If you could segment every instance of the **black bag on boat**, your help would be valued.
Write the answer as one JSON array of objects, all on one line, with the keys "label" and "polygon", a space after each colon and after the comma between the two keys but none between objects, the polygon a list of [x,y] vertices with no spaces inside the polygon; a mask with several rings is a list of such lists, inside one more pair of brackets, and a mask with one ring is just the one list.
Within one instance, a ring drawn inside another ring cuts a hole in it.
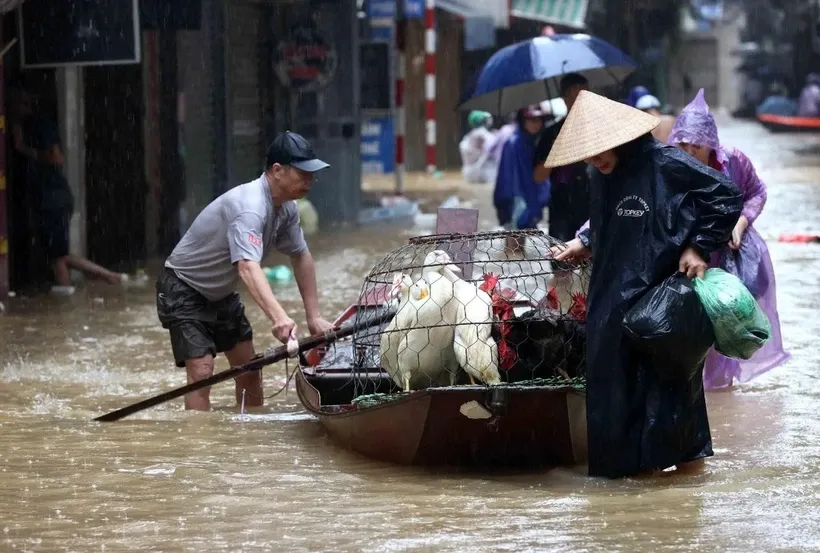
[{"label": "black bag on boat", "polygon": [[648,292],[626,313],[623,324],[625,334],[635,349],[647,357],[660,380],[668,383],[687,382],[700,373],[699,368],[715,341],[713,326],[690,280],[683,273],[676,273]]}]

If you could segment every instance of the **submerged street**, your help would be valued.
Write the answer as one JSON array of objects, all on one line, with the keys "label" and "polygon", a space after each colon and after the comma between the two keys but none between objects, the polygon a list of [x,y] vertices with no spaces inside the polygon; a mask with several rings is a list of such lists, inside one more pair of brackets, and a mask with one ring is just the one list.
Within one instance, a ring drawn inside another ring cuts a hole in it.
[{"label": "submerged street", "polygon": [[[0,551],[369,551],[625,551],[820,551],[820,478],[817,473],[820,426],[820,352],[815,344],[820,331],[820,245],[777,243],[778,235],[817,229],[820,210],[820,135],[775,135],[755,123],[718,118],[723,144],[740,148],[750,157],[768,188],[768,202],[755,227],[767,240],[775,267],[783,341],[793,360],[750,383],[727,392],[707,394],[715,453],[701,474],[609,481],[587,477],[583,467],[525,474],[470,474],[399,467],[371,461],[335,446],[312,416],[305,414],[292,388],[268,401],[263,413],[241,417],[234,405],[232,382],[214,387],[212,413],[185,412],[179,399],[110,425],[90,422],[93,417],[186,383],[183,369],[175,369],[166,332],[157,321],[153,286],[158,266],[150,267],[147,287],[122,290],[93,282],[83,285],[73,297],[11,298],[0,324],[0,468]],[[311,237],[323,313],[331,320],[358,296],[364,276],[383,255],[426,229],[378,227]],[[410,191],[442,200],[452,192],[477,204],[483,230],[495,226],[490,186],[464,186],[456,172],[440,180],[424,178],[422,188],[411,178]],[[274,292],[306,332],[300,298],[295,283],[275,285]],[[273,344],[268,323],[248,297],[247,314],[254,326],[257,350]],[[282,388],[287,367],[282,363],[264,370],[267,396]],[[228,368],[224,357],[217,358],[218,370]]]}]

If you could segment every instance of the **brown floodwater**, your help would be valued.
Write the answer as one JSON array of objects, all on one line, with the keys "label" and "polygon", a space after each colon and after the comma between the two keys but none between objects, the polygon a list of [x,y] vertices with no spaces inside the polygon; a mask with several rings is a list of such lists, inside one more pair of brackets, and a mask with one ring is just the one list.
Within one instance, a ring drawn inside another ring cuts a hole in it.
[{"label": "brown floodwater", "polygon": [[[217,385],[211,394],[216,408],[212,413],[185,413],[180,399],[110,425],[89,422],[95,416],[185,383],[183,372],[173,366],[167,335],[156,320],[152,288],[120,290],[90,282],[69,298],[12,298],[0,325],[0,551],[60,552],[123,551],[361,551],[365,552],[546,551],[721,551],[756,552],[820,550],[820,379],[817,337],[820,332],[820,246],[777,243],[779,233],[820,228],[820,136],[772,135],[754,123],[721,121],[724,142],[745,150],[768,185],[769,201],[756,226],[768,240],[775,266],[784,339],[793,359],[786,365],[732,391],[707,395],[716,454],[699,474],[608,481],[586,477],[583,467],[525,474],[465,474],[398,467],[371,461],[339,448],[327,438],[318,422],[303,411],[293,390],[274,397],[262,412],[242,417],[234,407],[232,383]],[[331,319],[357,296],[364,275],[381,256],[425,229],[380,227],[311,238],[324,313]],[[440,179],[416,179],[410,188],[418,194],[443,199],[459,178],[457,174]],[[478,199],[484,228],[494,225],[489,188],[478,186],[457,193]],[[257,332],[257,348],[273,343],[260,311],[250,304],[248,314]],[[292,283],[274,289],[287,306],[301,315],[300,296]],[[267,393],[276,393],[287,368],[282,364],[265,369]],[[366,186],[376,189],[385,184],[371,178]],[[217,368],[228,367],[221,356]]]}]

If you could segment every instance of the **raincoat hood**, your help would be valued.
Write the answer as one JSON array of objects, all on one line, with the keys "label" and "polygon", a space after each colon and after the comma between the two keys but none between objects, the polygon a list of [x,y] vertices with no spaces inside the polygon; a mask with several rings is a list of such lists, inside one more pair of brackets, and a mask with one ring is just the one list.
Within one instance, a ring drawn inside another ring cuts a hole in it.
[{"label": "raincoat hood", "polygon": [[[667,143],[674,146],[684,143],[707,147],[720,154],[720,144],[715,120],[704,97],[704,91],[701,87],[694,99],[680,112],[674,124]],[[726,160],[718,160],[723,162]]]},{"label": "raincoat hood", "polygon": [[473,129],[483,126],[492,126],[492,117],[490,113],[482,111],[474,110],[469,113],[467,121],[470,128]]}]

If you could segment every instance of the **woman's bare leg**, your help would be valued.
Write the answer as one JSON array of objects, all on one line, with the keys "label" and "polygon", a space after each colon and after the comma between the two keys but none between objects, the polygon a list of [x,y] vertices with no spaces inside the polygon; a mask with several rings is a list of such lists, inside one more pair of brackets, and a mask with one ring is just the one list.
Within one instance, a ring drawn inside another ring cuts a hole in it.
[{"label": "woman's bare leg", "polygon": [[70,275],[67,260],[68,256],[64,256],[57,259],[54,263],[54,268],[55,278],[59,286],[71,286]]},{"label": "woman's bare leg", "polygon": [[119,284],[122,278],[120,274],[115,273],[96,264],[80,256],[70,254],[62,258],[69,266],[106,281],[110,284]]}]

